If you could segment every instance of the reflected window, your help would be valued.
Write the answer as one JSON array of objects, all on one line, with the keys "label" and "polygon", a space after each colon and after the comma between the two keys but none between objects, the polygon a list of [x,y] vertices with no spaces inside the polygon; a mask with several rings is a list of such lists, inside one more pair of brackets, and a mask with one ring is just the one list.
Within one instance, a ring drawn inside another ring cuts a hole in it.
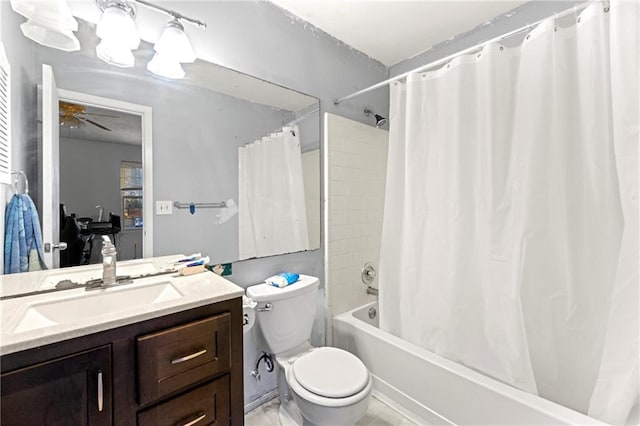
[{"label": "reflected window", "polygon": [[143,229],[143,202],[142,198],[143,192],[143,171],[141,163],[122,161],[120,168],[120,187],[123,210],[123,226],[125,230]]}]

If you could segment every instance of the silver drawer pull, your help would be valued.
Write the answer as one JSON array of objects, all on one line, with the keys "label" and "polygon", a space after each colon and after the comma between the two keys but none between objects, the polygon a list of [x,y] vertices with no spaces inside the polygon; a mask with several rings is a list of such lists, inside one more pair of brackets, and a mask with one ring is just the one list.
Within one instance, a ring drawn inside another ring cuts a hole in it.
[{"label": "silver drawer pull", "polygon": [[173,360],[171,362],[172,365],[182,363],[190,360],[200,356],[206,353],[208,351],[204,348],[199,351]]},{"label": "silver drawer pull", "polygon": [[102,372],[98,370],[97,382],[98,380],[98,411],[101,412],[103,411],[103,379]]},{"label": "silver drawer pull", "polygon": [[193,420],[186,423],[177,423],[176,426],[190,426],[194,425],[200,421],[206,418],[206,414],[204,413],[200,414],[199,412],[199,417],[198,417]]}]

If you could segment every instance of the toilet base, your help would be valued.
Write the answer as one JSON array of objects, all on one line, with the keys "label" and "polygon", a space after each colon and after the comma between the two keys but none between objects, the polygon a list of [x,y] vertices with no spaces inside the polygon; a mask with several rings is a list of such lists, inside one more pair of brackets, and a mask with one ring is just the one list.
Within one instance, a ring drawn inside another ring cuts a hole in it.
[{"label": "toilet base", "polygon": [[[370,397],[370,393],[364,398],[355,404],[349,406],[335,407],[319,406],[299,397],[294,392],[294,398],[292,403],[303,417],[303,426],[311,425],[340,426],[352,426],[364,416],[369,404]],[[306,415],[302,415],[303,411]]]},{"label": "toilet base", "polygon": [[279,417],[281,425],[291,425],[300,426],[307,425],[304,418],[295,404],[293,400],[286,402],[281,401],[279,410]]},{"label": "toilet base", "polygon": [[[324,425],[339,426],[343,426],[352,425],[364,416],[369,403],[371,388],[371,382],[367,387],[367,395],[353,404],[348,406],[330,407],[324,406],[320,407],[300,397],[292,390],[287,382],[286,374],[288,366],[282,364],[289,364],[281,358],[276,357],[278,387],[281,405],[279,411],[279,417],[282,425],[311,426],[320,426]],[[302,415],[303,411],[307,412],[307,416]],[[310,421],[308,416],[309,416],[316,421]]]}]

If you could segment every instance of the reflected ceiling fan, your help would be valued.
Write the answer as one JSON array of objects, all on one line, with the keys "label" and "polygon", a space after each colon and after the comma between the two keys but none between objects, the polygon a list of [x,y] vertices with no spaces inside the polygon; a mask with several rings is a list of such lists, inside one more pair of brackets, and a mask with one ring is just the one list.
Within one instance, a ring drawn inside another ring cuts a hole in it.
[{"label": "reflected ceiling fan", "polygon": [[89,118],[88,116],[99,116],[117,118],[117,116],[103,114],[91,113],[86,112],[85,106],[62,101],[60,101],[59,104],[60,126],[71,128],[75,128],[84,127],[88,123],[106,131],[112,131],[111,129]]}]

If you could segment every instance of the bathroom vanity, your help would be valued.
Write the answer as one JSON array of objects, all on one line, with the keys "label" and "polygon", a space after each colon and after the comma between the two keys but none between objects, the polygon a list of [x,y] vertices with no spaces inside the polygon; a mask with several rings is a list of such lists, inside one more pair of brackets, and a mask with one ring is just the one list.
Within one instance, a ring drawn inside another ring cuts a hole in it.
[{"label": "bathroom vanity", "polygon": [[[173,275],[146,278],[127,285],[101,290],[74,289],[0,300],[2,311],[1,360],[1,425],[212,425],[243,424],[242,346],[242,288],[212,273],[205,273],[184,277]],[[45,274],[40,277],[25,277],[25,281],[39,281]],[[89,306],[92,311],[84,311],[82,306]]]}]

